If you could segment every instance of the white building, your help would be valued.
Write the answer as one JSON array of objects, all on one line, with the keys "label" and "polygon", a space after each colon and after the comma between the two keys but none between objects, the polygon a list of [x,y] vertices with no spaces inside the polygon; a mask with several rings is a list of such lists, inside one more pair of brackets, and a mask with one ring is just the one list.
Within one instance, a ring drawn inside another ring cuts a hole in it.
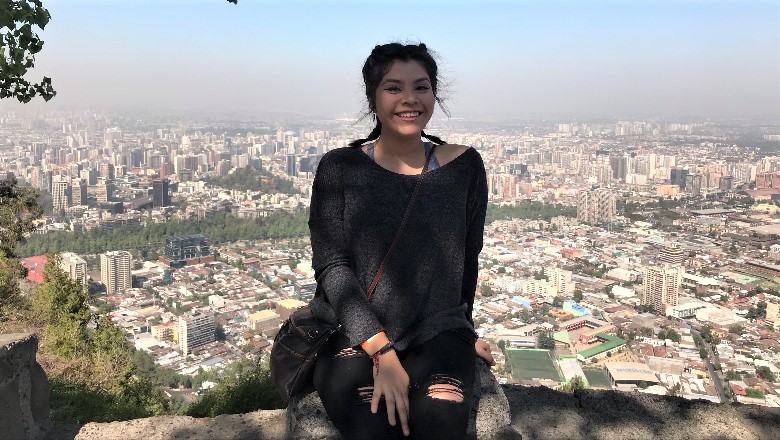
[{"label": "white building", "polygon": [[62,252],[60,255],[60,266],[63,271],[69,275],[72,280],[79,281],[86,286],[87,283],[87,265],[85,260],[76,254],[71,252]]},{"label": "white building", "polygon": [[179,347],[185,356],[189,354],[193,349],[215,341],[215,333],[216,327],[213,313],[209,311],[200,309],[179,317],[178,327],[179,335]]},{"label": "white building", "polygon": [[101,280],[106,287],[108,295],[127,292],[132,287],[131,268],[131,262],[132,258],[130,253],[126,251],[112,251],[100,255],[101,276]]},{"label": "white building", "polygon": [[665,313],[668,306],[677,306],[679,302],[680,289],[684,272],[683,268],[679,266],[672,266],[665,264],[660,266],[647,266],[644,270],[644,280],[643,282],[644,292],[642,300],[642,304],[651,305],[659,313]]}]

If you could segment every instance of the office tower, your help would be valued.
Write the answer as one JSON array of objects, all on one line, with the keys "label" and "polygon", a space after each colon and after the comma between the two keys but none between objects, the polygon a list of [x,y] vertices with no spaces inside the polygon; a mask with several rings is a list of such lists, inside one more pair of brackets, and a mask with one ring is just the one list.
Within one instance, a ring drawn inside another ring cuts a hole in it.
[{"label": "office tower", "polygon": [[684,270],[681,266],[673,266],[666,264],[648,266],[644,268],[644,279],[643,283],[644,291],[642,299],[642,305],[651,305],[658,314],[665,314],[667,306],[678,306],[680,289]]},{"label": "office tower", "polygon": [[689,173],[688,169],[678,168],[673,168],[670,173],[670,184],[679,186],[681,190],[686,190],[686,179]]},{"label": "office tower", "polygon": [[179,317],[178,327],[179,335],[179,346],[184,355],[189,354],[193,349],[215,341],[215,333],[216,327],[213,313],[205,310],[195,310],[188,314]]},{"label": "office tower", "polygon": [[615,195],[611,190],[604,188],[588,191],[580,191],[577,206],[577,217],[578,221],[595,225],[602,222],[614,220],[616,213],[616,199]]},{"label": "office tower", "polygon": [[610,159],[610,164],[612,172],[612,178],[621,181],[625,181],[626,176],[628,168],[628,158],[624,156],[623,157],[617,156],[611,156]]},{"label": "office tower", "polygon": [[153,191],[153,204],[154,208],[161,207],[171,206],[171,199],[169,189],[169,179],[156,179],[152,181]]},{"label": "office tower", "polygon": [[698,197],[701,193],[701,174],[690,174],[686,176],[685,184],[686,192]]},{"label": "office tower", "polygon": [[57,213],[70,207],[69,192],[69,183],[65,180],[61,179],[57,179],[52,182],[52,188],[51,192],[52,196],[52,202],[53,212]]},{"label": "office tower", "polygon": [[288,176],[294,177],[297,175],[296,168],[296,159],[294,154],[288,154],[286,157],[286,171]]},{"label": "office tower", "polygon": [[87,186],[86,182],[82,179],[76,179],[72,181],[71,194],[71,206],[87,205]]},{"label": "office tower", "polygon": [[108,180],[113,180],[115,177],[115,169],[113,164],[102,163],[99,168],[100,176],[101,177]]},{"label": "office tower", "polygon": [[[52,179],[52,171],[42,171],[39,175],[38,187],[40,191],[45,192],[51,193]],[[32,185],[35,185],[34,181]]]},{"label": "office tower", "polygon": [[72,280],[78,281],[85,285],[87,284],[87,268],[86,261],[75,253],[69,252],[64,252],[60,253],[60,266],[63,271],[70,276]]},{"label": "office tower", "polygon": [[87,185],[96,185],[97,183],[97,172],[93,169],[83,169],[80,173],[80,177],[86,181]]},{"label": "office tower", "polygon": [[102,282],[106,287],[108,296],[119,293],[124,293],[132,287],[130,270],[131,268],[131,254],[126,251],[112,251],[100,255],[101,273]]},{"label": "office tower", "polygon": [[101,181],[95,186],[97,201],[103,203],[111,202],[113,200],[114,184],[110,181]]},{"label": "office tower", "polygon": [[723,176],[720,180],[720,184],[719,189],[722,190],[729,191],[733,189],[733,184],[734,178],[735,177],[731,176],[726,175],[728,176]]},{"label": "office tower", "polygon": [[658,255],[659,264],[666,264],[674,266],[678,266],[682,264],[685,258],[685,254],[684,250],[679,247],[678,243],[674,242],[670,242],[661,249]]}]

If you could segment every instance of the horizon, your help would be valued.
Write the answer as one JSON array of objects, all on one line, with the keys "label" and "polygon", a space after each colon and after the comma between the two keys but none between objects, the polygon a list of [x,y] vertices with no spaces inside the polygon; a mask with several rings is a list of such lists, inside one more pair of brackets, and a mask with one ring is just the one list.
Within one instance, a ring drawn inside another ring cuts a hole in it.
[{"label": "horizon", "polygon": [[[447,88],[442,92],[453,119],[591,119],[694,118],[780,120],[780,1],[593,1],[583,4],[567,1],[414,2],[402,0],[391,4],[350,0],[319,2],[311,0],[253,2],[240,0],[236,6],[224,0],[173,0],[160,5],[150,1],[43,0],[53,19],[39,35],[45,43],[26,79],[37,82],[44,76],[51,77],[57,96],[48,103],[37,97],[29,105],[2,99],[0,110],[98,110],[250,115],[286,113],[313,117],[356,118],[365,108],[360,69],[374,45],[394,41],[425,42],[437,55]],[[446,118],[438,108],[434,118]]]}]

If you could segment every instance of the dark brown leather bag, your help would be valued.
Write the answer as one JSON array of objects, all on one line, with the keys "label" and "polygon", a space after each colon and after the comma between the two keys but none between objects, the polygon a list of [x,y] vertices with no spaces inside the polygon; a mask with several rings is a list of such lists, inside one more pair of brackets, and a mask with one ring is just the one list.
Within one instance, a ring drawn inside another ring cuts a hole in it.
[{"label": "dark brown leather bag", "polygon": [[[282,397],[287,401],[294,395],[314,391],[313,372],[318,354],[333,333],[340,329],[341,325],[333,326],[315,317],[308,305],[295,310],[283,324],[275,337],[270,358],[270,371],[272,380]],[[367,292],[368,299],[372,295],[389,259],[406,224],[413,204],[421,186],[423,176],[427,171],[430,159],[435,149],[435,143],[427,154],[425,164],[416,185],[394,239],[389,248]]]}]

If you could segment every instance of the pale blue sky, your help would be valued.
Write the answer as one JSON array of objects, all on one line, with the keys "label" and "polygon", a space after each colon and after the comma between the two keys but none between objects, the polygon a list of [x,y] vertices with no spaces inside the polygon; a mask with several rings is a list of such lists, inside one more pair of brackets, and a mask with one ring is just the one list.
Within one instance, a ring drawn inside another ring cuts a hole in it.
[{"label": "pale blue sky", "polygon": [[422,41],[438,52],[446,79],[450,81],[449,104],[453,117],[496,115],[527,117],[568,117],[723,116],[780,118],[780,1],[492,1],[240,0],[237,6],[221,0],[43,0],[53,20],[40,35],[46,43],[30,79],[50,75],[59,94],[48,106],[61,107],[293,111],[313,115],[358,115],[363,104],[360,71],[363,61],[375,44],[398,40]]}]

